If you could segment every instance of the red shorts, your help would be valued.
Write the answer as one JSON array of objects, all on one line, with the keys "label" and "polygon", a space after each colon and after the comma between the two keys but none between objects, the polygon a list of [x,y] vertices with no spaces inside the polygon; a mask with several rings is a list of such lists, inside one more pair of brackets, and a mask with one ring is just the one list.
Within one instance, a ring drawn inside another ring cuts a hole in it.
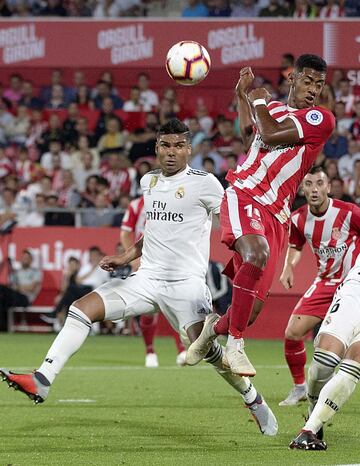
[{"label": "red shorts", "polygon": [[322,280],[316,279],[298,302],[293,310],[292,315],[305,315],[317,317],[323,320],[332,302],[334,294],[339,283],[333,283],[328,280]]},{"label": "red shorts", "polygon": [[[270,251],[270,256],[261,278],[258,283],[256,291],[259,299],[264,301],[267,296],[274,277],[277,262],[283,248],[286,231],[286,226],[281,224],[265,207],[259,204],[240,190],[234,187],[227,189],[221,205],[220,218],[222,233],[221,241],[227,245],[230,249],[234,249],[234,242],[240,237],[251,234],[260,235],[266,239],[269,245]],[[224,269],[224,273],[232,280],[242,262],[242,257],[235,251],[233,257]]]}]

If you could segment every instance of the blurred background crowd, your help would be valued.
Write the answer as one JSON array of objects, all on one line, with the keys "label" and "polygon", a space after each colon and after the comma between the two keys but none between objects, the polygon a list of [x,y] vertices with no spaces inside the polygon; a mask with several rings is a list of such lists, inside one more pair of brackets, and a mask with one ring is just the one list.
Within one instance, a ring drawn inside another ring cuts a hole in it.
[{"label": "blurred background crowd", "polygon": [[64,17],[93,17],[99,19],[104,18],[158,16],[173,17],[179,16],[188,17],[265,17],[326,18],[349,17],[360,16],[360,5],[358,0],[181,0],[68,0],[0,0],[0,15],[7,17],[13,16],[22,18],[32,16],[47,17],[51,16]]},{"label": "blurred background crowd", "polygon": [[[205,99],[178,99],[177,88],[153,89],[150,74],[140,73],[126,95],[121,94],[110,71],[100,71],[95,85],[88,84],[86,72],[74,70],[71,81],[65,83],[62,70],[53,70],[49,84],[41,86],[17,73],[9,76],[8,82],[3,82],[0,92],[0,225],[16,220],[18,227],[51,225],[120,226],[123,214],[131,199],[141,196],[138,180],[156,165],[155,154],[156,131],[159,125],[176,116],[185,121],[190,129],[193,153],[190,166],[213,173],[226,188],[225,176],[228,170],[242,164],[247,158],[239,135],[235,97],[209,109]],[[331,180],[333,197],[360,204],[360,86],[352,86],[344,70],[336,69],[332,73],[318,104],[330,109],[336,117],[337,125],[316,163],[324,166]],[[274,99],[285,101],[288,91],[287,75],[292,69],[294,58],[290,53],[282,57],[277,81],[273,82],[258,74],[255,83],[266,87]],[[300,191],[294,209],[305,201]]]}]

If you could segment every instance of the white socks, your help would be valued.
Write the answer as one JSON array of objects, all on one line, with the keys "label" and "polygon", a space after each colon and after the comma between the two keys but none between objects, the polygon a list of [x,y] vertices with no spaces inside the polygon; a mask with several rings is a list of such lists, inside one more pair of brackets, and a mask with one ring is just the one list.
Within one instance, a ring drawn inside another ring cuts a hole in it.
[{"label": "white socks", "polygon": [[349,398],[353,392],[360,377],[360,363],[346,359],[341,362],[338,373],[325,385],[321,391],[317,402],[311,414],[309,419],[304,426],[304,430],[309,430],[316,434],[322,426],[333,417],[333,416]]},{"label": "white socks", "polygon": [[236,391],[240,393],[245,403],[250,404],[254,402],[257,396],[257,392],[256,389],[247,377],[243,377],[233,374],[230,369],[223,366],[222,361],[222,355],[223,349],[219,343],[215,341],[212,347],[214,354],[210,357],[203,360],[211,364],[221,377],[223,377]]},{"label": "white socks", "polygon": [[79,350],[89,334],[92,324],[89,318],[80,310],[73,305],[71,305],[69,309],[68,316],[62,329],[54,341],[47,354],[45,359],[42,364],[36,372],[41,374],[52,384],[55,378],[62,369],[70,357]]}]

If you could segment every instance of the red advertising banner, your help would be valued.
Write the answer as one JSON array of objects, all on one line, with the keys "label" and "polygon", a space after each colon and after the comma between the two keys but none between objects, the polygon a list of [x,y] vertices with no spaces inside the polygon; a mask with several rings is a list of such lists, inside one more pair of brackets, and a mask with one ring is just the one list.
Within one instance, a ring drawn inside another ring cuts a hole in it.
[{"label": "red advertising banner", "polygon": [[178,20],[119,20],[115,21],[39,20],[14,21],[7,19],[0,21],[0,66],[7,68],[14,67],[62,67],[90,68],[98,67],[155,68],[164,66],[167,50],[176,42],[188,39],[195,40],[203,44],[209,51],[214,69],[228,68],[248,65],[259,67],[277,67],[281,54],[290,52],[297,56],[302,53],[314,53],[324,56],[330,66],[349,68],[358,68],[360,63],[360,21],[347,20],[329,21],[316,20],[298,21],[272,20]]}]

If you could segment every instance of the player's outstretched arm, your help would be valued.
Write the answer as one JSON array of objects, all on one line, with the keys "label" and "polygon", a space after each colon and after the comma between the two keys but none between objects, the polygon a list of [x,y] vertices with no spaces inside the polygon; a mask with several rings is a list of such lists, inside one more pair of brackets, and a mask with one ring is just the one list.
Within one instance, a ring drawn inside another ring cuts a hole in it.
[{"label": "player's outstretched arm", "polygon": [[126,265],[141,256],[142,252],[143,242],[143,237],[141,237],[136,243],[126,250],[123,254],[119,255],[110,256],[106,256],[100,261],[99,266],[103,269],[110,272],[114,271],[118,267]]},{"label": "player's outstretched arm", "polygon": [[280,277],[280,281],[285,288],[288,289],[292,288],[294,283],[294,277],[293,270],[300,260],[302,251],[295,248],[289,245],[287,252],[282,273]]},{"label": "player's outstretched arm", "polygon": [[254,80],[254,76],[250,67],[245,67],[240,70],[240,74],[238,82],[236,86],[236,92],[238,99],[238,109],[240,129],[241,138],[242,138],[245,150],[247,151],[251,145],[254,137],[253,128],[255,122],[253,116],[252,109],[247,96],[249,90]]},{"label": "player's outstretched arm", "polygon": [[266,89],[262,88],[257,88],[250,92],[248,96],[249,101],[254,109],[256,124],[259,133],[265,144],[272,146],[287,144],[293,144],[300,141],[299,133],[295,124],[290,118],[286,118],[283,122],[278,122],[272,118],[267,107],[267,104],[270,100],[270,95]]}]

